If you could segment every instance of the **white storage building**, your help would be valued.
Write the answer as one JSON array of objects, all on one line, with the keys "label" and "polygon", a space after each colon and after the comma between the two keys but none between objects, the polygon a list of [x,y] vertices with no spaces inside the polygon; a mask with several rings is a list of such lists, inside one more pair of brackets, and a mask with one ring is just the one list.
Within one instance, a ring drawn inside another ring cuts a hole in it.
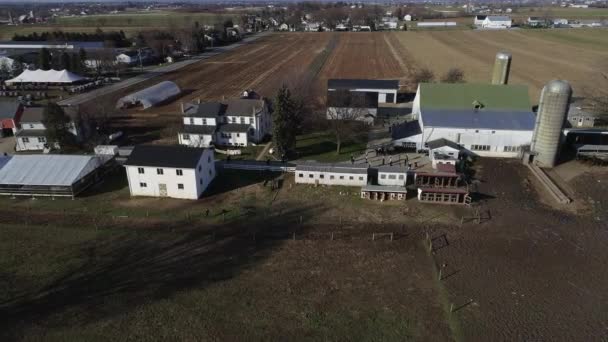
[{"label": "white storage building", "polygon": [[506,29],[511,27],[512,25],[512,21],[510,17],[508,16],[487,16],[483,21],[481,26],[484,28],[489,29]]},{"label": "white storage building", "polygon": [[216,176],[215,163],[212,149],[195,148],[180,146],[146,145],[138,145],[133,150],[124,165],[126,169],[130,192],[132,196],[170,197],[184,199],[198,199]]},{"label": "white storage building", "polygon": [[164,81],[155,85],[123,97],[118,100],[116,108],[127,108],[133,106],[141,105],[145,109],[174,98],[181,93],[180,89],[174,82],[168,81]]},{"label": "white storage building", "polygon": [[296,183],[305,184],[330,185],[355,186],[366,186],[368,179],[368,170],[367,166],[363,165],[335,164],[325,164],[308,162],[296,165],[295,178]]}]

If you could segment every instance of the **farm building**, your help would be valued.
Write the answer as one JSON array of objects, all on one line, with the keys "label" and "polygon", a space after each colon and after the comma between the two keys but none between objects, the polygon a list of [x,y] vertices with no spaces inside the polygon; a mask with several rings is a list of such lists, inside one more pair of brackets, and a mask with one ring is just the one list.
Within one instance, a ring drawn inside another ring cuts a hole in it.
[{"label": "farm building", "polygon": [[126,108],[141,105],[143,109],[146,109],[159,104],[169,101],[179,95],[181,92],[180,88],[173,82],[169,81],[164,81],[152,86],[126,96],[119,99],[116,105],[116,108]]},{"label": "farm building", "polygon": [[138,145],[133,150],[124,165],[126,169],[130,192],[132,196],[170,197],[184,199],[198,199],[216,176],[214,156],[212,149],[195,148],[180,146]]},{"label": "farm building", "polygon": [[363,165],[333,164],[325,164],[308,162],[296,165],[295,178],[296,183],[304,184],[327,185],[358,186],[364,186],[367,184],[368,176],[368,171],[367,166]]},{"label": "farm building", "polygon": [[445,27],[453,27],[458,26],[456,22],[436,21],[432,21],[434,22],[418,22],[417,25],[418,28],[426,28]]},{"label": "farm building", "polygon": [[476,15],[474,18],[474,25],[480,27],[482,26],[484,21],[487,17],[487,15]]},{"label": "farm building", "polygon": [[487,16],[483,21],[481,25],[483,28],[490,29],[503,29],[510,28],[512,25],[512,21],[510,17],[508,16]]},{"label": "farm building", "polygon": [[407,183],[407,169],[403,166],[396,166],[381,166],[377,167],[378,175],[377,181],[378,185],[387,186],[393,186],[404,187]]},{"label": "farm building", "polygon": [[429,155],[432,163],[432,167],[435,168],[442,164],[448,164],[455,165],[459,159],[461,153],[462,147],[455,143],[449,140],[441,138],[436,140],[430,141],[427,144],[429,151]]},{"label": "farm building", "polygon": [[526,24],[531,27],[541,27],[546,26],[546,22],[543,18],[537,17],[528,17],[526,21]]},{"label": "farm building", "polygon": [[510,157],[517,157],[524,146],[529,146],[532,140],[535,123],[535,116],[531,109],[527,87],[518,85],[466,84],[438,84],[420,83],[413,105],[413,115],[416,120],[395,127],[392,131],[394,145],[421,150],[429,150],[429,142],[439,139],[445,139],[479,156]]},{"label": "farm building", "polygon": [[220,101],[222,102],[191,103],[183,107],[183,128],[178,134],[179,144],[196,147],[207,147],[211,145],[234,146],[246,146],[252,143],[258,143],[271,133],[272,124],[268,106],[265,100],[252,98],[242,98]]},{"label": "farm building", "polygon": [[591,128],[595,126],[595,123],[598,118],[598,115],[587,110],[586,110],[579,106],[571,105],[568,112],[567,119],[571,127]]},{"label": "farm building", "polygon": [[[43,122],[44,111],[44,107],[25,107],[21,115],[20,120],[17,126],[16,139],[16,151],[41,151],[48,147],[46,139],[46,128]],[[81,141],[86,130],[86,127],[77,124],[79,115],[77,107],[64,107],[65,114],[71,118],[68,128],[69,132],[75,136],[77,141]]]},{"label": "farm building", "polygon": [[104,174],[111,166],[111,157],[79,155],[17,155],[13,156],[0,157],[0,195],[19,196],[73,197],[102,180]]},{"label": "farm building", "polygon": [[0,98],[0,137],[13,136],[17,131],[17,126],[21,118],[23,111],[23,106],[20,102],[15,99],[7,98]]},{"label": "farm building", "polygon": [[391,103],[396,103],[399,84],[399,80],[376,80],[354,79],[328,79],[327,106],[327,119],[352,120],[361,120],[372,124],[378,113],[378,106],[382,104]]},{"label": "farm building", "polygon": [[100,41],[98,42],[60,42],[38,41],[0,41],[0,52],[6,54],[10,54],[30,52],[39,52],[41,48],[46,48],[50,50],[65,50],[69,52],[78,52],[81,48],[87,51],[104,49],[104,43]]}]

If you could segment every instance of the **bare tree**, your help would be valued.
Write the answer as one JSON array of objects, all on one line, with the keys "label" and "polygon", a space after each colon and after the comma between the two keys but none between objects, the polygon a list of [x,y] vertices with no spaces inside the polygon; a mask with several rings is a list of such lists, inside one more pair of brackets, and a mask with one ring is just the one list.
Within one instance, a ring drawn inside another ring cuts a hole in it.
[{"label": "bare tree", "polygon": [[435,78],[433,71],[427,68],[421,68],[414,73],[413,77],[413,81],[416,86],[420,83],[426,83],[433,82]]},{"label": "bare tree", "polygon": [[463,83],[464,81],[464,73],[462,69],[453,67],[454,68],[451,68],[445,73],[441,79],[441,82],[446,83]]},{"label": "bare tree", "polygon": [[351,137],[360,131],[361,123],[369,120],[373,120],[373,117],[369,116],[369,109],[372,105],[367,97],[365,93],[352,92],[348,90],[337,90],[328,93],[327,119],[330,127],[334,134],[336,142],[336,153],[340,155],[342,144],[347,137]]}]

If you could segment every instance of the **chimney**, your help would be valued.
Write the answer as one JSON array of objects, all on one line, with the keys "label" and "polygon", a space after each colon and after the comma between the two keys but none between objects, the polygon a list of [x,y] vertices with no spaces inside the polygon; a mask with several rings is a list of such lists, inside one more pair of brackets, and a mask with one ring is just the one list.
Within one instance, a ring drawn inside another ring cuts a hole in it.
[{"label": "chimney", "polygon": [[185,113],[184,108],[184,103],[182,102],[180,102],[181,112],[183,114]]},{"label": "chimney", "polygon": [[201,101],[200,96],[197,100],[197,104],[201,104]]}]

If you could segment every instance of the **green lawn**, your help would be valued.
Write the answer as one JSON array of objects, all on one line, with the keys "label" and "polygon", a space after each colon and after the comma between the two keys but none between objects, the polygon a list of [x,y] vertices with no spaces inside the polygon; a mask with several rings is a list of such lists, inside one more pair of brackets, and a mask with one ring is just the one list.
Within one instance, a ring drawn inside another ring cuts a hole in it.
[{"label": "green lawn", "polygon": [[355,134],[342,142],[340,155],[336,153],[336,143],[335,138],[332,132],[327,131],[301,135],[297,137],[296,148],[296,152],[299,160],[314,160],[320,162],[340,162],[350,160],[351,154],[355,156],[364,152],[367,144],[367,132],[364,131],[359,134]]}]

